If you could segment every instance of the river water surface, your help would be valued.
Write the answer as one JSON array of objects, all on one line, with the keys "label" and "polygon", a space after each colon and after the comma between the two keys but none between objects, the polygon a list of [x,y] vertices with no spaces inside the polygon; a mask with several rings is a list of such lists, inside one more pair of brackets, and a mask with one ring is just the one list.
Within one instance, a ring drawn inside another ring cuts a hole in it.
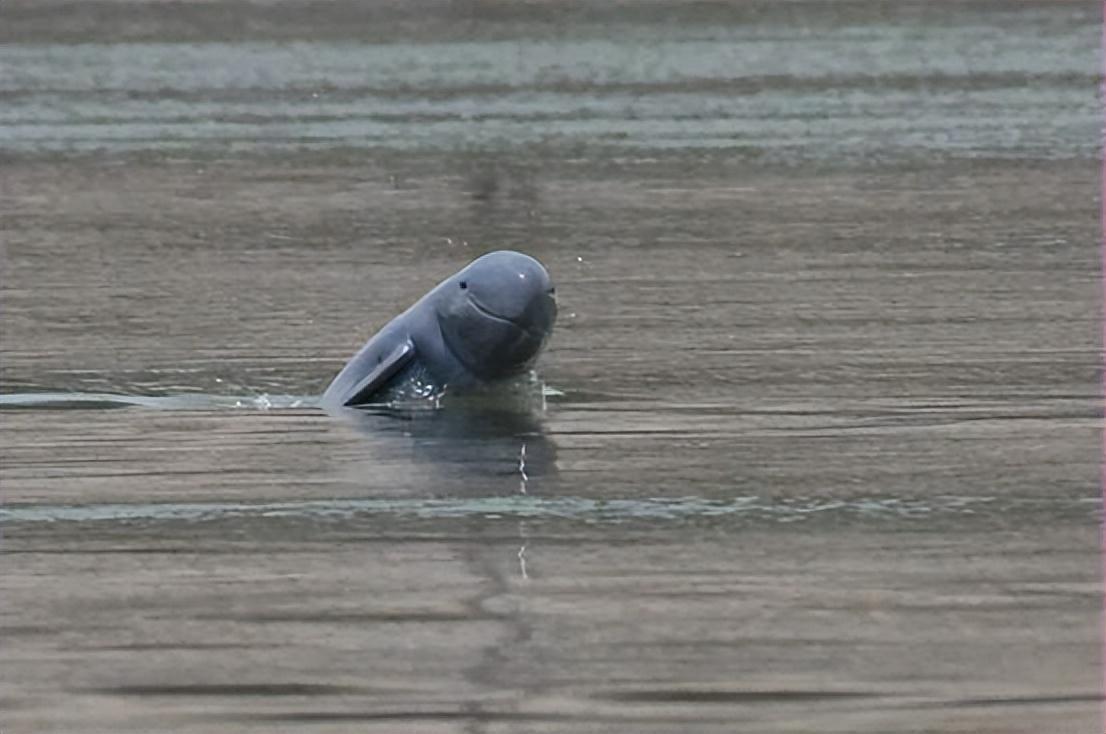
[{"label": "river water surface", "polygon": [[[0,12],[0,730],[8,732],[1014,732],[1101,732],[1099,149],[1099,13],[1091,3],[867,2],[568,4],[212,2],[6,0]],[[470,406],[338,420],[313,406],[329,379],[375,329],[477,254],[506,246],[541,258],[556,279],[561,317],[539,369],[547,403],[511,411]]]}]

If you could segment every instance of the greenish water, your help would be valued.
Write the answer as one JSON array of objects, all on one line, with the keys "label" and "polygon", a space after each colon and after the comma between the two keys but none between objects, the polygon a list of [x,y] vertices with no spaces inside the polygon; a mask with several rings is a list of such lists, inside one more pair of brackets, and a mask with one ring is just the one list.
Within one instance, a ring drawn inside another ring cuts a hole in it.
[{"label": "greenish water", "polygon": [[[894,3],[872,15],[851,18],[813,3],[786,8],[717,5],[696,17],[693,7],[680,8],[679,22],[661,22],[629,12],[616,22],[565,15],[564,25],[481,23],[478,10],[464,39],[441,31],[442,18],[429,11],[422,31],[382,39],[367,18],[349,29],[345,38],[311,38],[311,25],[297,38],[178,41],[188,27],[163,19],[160,41],[149,38],[122,43],[98,38],[106,29],[83,36],[89,42],[57,44],[29,38],[0,46],[0,149],[19,152],[80,151],[248,152],[345,147],[399,151],[597,146],[635,150],[738,151],[753,159],[792,165],[969,154],[1008,157],[1065,158],[1093,156],[1097,148],[1097,16],[1092,5],[1078,3],[1011,7],[963,4],[950,13],[927,11],[918,3]],[[105,13],[103,3],[85,11]]]}]

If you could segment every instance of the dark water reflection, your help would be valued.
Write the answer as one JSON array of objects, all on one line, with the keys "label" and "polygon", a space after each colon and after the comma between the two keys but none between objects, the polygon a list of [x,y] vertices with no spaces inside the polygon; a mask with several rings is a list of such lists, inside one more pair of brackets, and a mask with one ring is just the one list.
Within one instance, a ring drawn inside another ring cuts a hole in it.
[{"label": "dark water reflection", "polygon": [[[1100,380],[1097,9],[1078,3],[652,3],[647,6],[451,4],[81,2],[13,0],[0,9],[0,550],[0,730],[47,731],[731,732],[1086,732],[1101,727]],[[557,282],[562,317],[541,366],[546,402],[326,415],[313,402],[338,368],[375,328],[477,253],[509,245],[545,261]]]},{"label": "dark water reflection", "polygon": [[[523,405],[515,406],[486,407],[449,405],[438,409],[361,411],[347,410],[339,417],[352,423],[375,443],[398,434],[408,447],[406,452],[413,463],[421,467],[431,467],[442,474],[440,480],[431,482],[431,496],[499,495],[505,493],[526,494],[530,478],[546,478],[556,473],[556,444],[546,433],[540,415]],[[374,472],[378,459],[365,457],[364,472]]]}]

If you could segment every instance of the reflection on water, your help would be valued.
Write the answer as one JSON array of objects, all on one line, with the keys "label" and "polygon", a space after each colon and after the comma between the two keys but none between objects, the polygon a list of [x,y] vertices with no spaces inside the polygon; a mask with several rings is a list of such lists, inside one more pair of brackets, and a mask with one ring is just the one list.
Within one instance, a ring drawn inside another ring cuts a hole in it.
[{"label": "reflection on water", "polygon": [[[615,5],[275,3],[12,2],[0,25],[0,545],[1,729],[14,731],[301,731],[304,727],[397,732],[1018,732],[1088,732],[1101,725],[1100,275],[1098,254],[1098,8],[1076,3],[753,2]],[[347,357],[392,316],[480,252],[507,246],[535,254],[556,277],[562,313],[539,370],[552,389],[327,415],[316,398]]]}]

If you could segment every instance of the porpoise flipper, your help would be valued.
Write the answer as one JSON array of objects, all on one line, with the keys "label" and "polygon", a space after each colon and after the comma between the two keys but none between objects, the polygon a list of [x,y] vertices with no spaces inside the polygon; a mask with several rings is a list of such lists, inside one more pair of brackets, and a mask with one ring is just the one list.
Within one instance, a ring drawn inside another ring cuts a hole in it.
[{"label": "porpoise flipper", "polygon": [[409,339],[404,341],[383,358],[369,373],[351,388],[350,397],[345,400],[343,405],[349,407],[355,406],[371,402],[372,396],[380,390],[389,380],[414,359],[416,352],[414,344]]}]

